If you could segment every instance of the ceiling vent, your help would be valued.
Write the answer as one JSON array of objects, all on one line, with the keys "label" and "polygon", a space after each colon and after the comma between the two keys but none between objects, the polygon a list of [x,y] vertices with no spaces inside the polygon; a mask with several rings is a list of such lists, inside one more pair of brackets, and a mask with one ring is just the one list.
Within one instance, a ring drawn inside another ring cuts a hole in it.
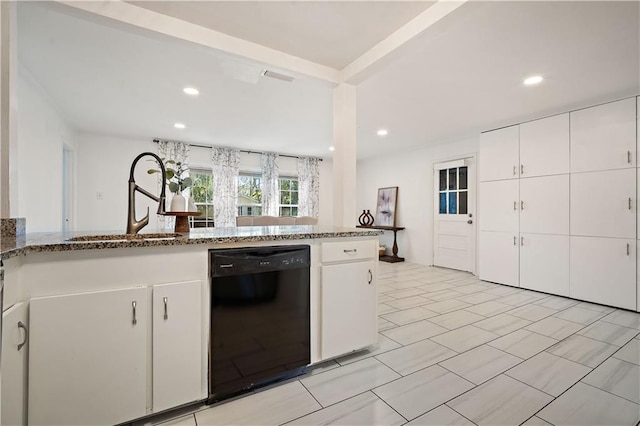
[{"label": "ceiling vent", "polygon": [[267,70],[266,69],[262,71],[262,75],[264,76],[283,81],[290,82],[294,81],[295,79],[294,77],[278,73],[273,71]]}]

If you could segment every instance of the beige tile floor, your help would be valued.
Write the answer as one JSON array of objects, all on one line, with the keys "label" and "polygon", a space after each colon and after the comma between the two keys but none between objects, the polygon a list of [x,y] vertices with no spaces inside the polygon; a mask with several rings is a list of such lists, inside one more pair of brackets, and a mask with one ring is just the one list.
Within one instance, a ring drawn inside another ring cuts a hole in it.
[{"label": "beige tile floor", "polygon": [[211,407],[204,406],[195,412],[169,421],[163,425],[410,425],[636,425],[640,420],[640,314],[481,281],[467,273],[406,263],[393,264],[381,263],[379,270],[379,317],[380,339],[377,347],[315,366],[306,376]]}]

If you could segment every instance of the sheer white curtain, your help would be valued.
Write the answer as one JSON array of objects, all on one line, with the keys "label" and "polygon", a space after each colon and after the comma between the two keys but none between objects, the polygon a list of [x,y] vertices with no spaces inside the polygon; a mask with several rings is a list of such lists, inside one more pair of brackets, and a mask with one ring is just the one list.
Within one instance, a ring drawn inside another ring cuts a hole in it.
[{"label": "sheer white curtain", "polygon": [[236,226],[238,185],[239,167],[240,153],[238,149],[212,147],[213,198],[214,218],[214,227],[225,227]]},{"label": "sheer white curtain", "polygon": [[262,201],[262,215],[273,216],[279,216],[279,204],[280,200],[279,193],[279,167],[277,163],[277,154],[273,153],[263,153],[261,157],[261,163],[262,175],[261,179]]},{"label": "sheer white curtain", "polygon": [[[165,141],[161,140],[158,144],[158,154],[160,158],[162,158],[166,165],[166,160],[172,160],[187,165],[189,164],[190,149],[190,145],[184,143],[172,141]],[[158,215],[158,222],[161,229],[174,229],[174,225],[175,217],[171,216],[162,216]],[[167,181],[167,186],[165,189],[167,198],[166,203],[166,209],[169,210],[169,205],[171,201],[172,194],[169,190]],[[161,187],[161,177],[158,173],[158,187]],[[171,165],[175,170],[175,165]]]},{"label": "sheer white curtain", "polygon": [[307,157],[300,157],[297,163],[299,188],[298,193],[298,216],[305,216],[318,217],[319,213],[319,159]]}]

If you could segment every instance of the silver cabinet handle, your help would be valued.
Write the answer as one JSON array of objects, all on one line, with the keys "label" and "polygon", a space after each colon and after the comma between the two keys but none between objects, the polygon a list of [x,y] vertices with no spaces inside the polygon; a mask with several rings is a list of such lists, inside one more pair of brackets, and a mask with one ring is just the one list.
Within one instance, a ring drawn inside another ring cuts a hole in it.
[{"label": "silver cabinet handle", "polygon": [[520,205],[521,203],[521,210],[524,210],[524,201],[521,200]]},{"label": "silver cabinet handle", "polygon": [[20,321],[18,323],[18,328],[22,328],[24,331],[25,336],[23,342],[19,344],[18,343],[17,350],[19,351],[24,347],[28,340],[28,330],[26,326]]},{"label": "silver cabinet handle", "polygon": [[513,245],[516,246],[517,244],[517,238],[515,235],[513,238]]},{"label": "silver cabinet handle", "polygon": [[343,249],[344,253],[353,253],[357,252],[357,249],[344,249],[344,251]]},{"label": "silver cabinet handle", "polygon": [[628,209],[631,210],[632,210],[632,199],[630,196],[628,199]]},{"label": "silver cabinet handle", "polygon": [[524,167],[521,163],[520,167],[520,171],[521,175],[524,174]]},{"label": "silver cabinet handle", "polygon": [[513,169],[513,174],[515,177],[516,173],[516,167],[514,164]]},{"label": "silver cabinet handle", "polygon": [[521,237],[520,245],[523,246],[524,246],[524,237]]},{"label": "silver cabinet handle", "polygon": [[132,301],[132,324],[135,325],[137,324],[136,311],[137,302],[136,301]]},{"label": "silver cabinet handle", "polygon": [[514,201],[513,204],[513,210],[516,211],[517,211],[517,201]]},{"label": "silver cabinet handle", "polygon": [[631,248],[629,243],[627,243],[626,246],[626,252],[627,256],[630,256],[631,252]]},{"label": "silver cabinet handle", "polygon": [[368,272],[369,276],[368,284],[370,285],[372,283],[373,277],[372,272],[369,268]]},{"label": "silver cabinet handle", "polygon": [[168,299],[167,297],[163,297],[164,309],[164,320],[168,320]]},{"label": "silver cabinet handle", "polygon": [[631,164],[632,162],[632,155],[631,151],[627,151],[627,158],[628,164]]}]

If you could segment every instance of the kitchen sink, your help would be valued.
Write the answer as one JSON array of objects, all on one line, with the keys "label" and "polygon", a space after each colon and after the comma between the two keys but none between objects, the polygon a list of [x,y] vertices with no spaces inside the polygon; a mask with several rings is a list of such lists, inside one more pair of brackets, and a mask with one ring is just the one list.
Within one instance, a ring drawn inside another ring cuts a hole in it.
[{"label": "kitchen sink", "polygon": [[97,235],[90,235],[73,237],[65,240],[69,242],[94,242],[103,241],[107,242],[128,241],[157,241],[174,240],[178,238],[184,238],[185,235],[177,233],[150,233],[148,234],[119,234]]}]

